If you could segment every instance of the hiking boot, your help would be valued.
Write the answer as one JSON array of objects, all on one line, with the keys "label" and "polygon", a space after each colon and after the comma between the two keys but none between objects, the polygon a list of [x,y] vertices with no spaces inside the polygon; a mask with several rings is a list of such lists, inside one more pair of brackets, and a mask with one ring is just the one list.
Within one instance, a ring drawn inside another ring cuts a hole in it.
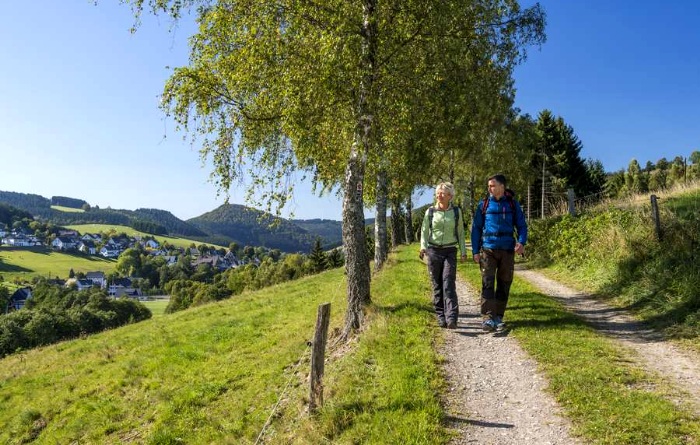
[{"label": "hiking boot", "polygon": [[501,317],[494,317],[494,320],[493,320],[495,328],[498,331],[502,331],[504,330],[506,326]]},{"label": "hiking boot", "polygon": [[448,322],[447,327],[449,329],[456,329],[457,327],[457,322],[453,320],[452,320]]},{"label": "hiking boot", "polygon": [[485,331],[492,331],[497,327],[492,319],[487,319],[483,321],[482,325],[482,329]]}]

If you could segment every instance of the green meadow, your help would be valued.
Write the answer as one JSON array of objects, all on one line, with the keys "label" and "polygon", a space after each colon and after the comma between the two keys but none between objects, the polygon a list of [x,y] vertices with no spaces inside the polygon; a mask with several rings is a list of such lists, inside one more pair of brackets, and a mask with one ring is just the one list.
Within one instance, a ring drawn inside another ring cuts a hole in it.
[{"label": "green meadow", "polygon": [[[112,232],[117,233],[124,233],[130,236],[139,236],[143,237],[148,236],[152,236],[160,243],[166,241],[170,244],[177,247],[188,248],[193,244],[198,245],[203,242],[182,238],[159,235],[152,235],[139,231],[127,226],[100,224],[79,224],[77,225],[68,225],[67,228],[77,231],[82,234],[89,233],[108,233]],[[214,245],[216,248],[229,246],[223,246]]]},{"label": "green meadow", "polygon": [[[74,253],[58,252],[46,247],[20,248],[5,246],[0,246],[0,275],[6,283],[21,282],[30,282],[33,277],[38,276],[50,278],[67,278],[71,269],[76,273],[81,272],[101,271],[107,273],[112,272],[116,264],[116,259],[107,259],[98,255],[90,256],[78,252]],[[90,233],[124,233],[130,236],[147,236],[149,235],[126,226],[98,224],[85,224],[83,225],[71,225],[65,227],[77,231],[81,234]],[[156,236],[154,237],[160,244],[166,241],[171,245],[183,248],[188,248],[193,244],[198,245],[202,242],[187,239],[167,236]]]},{"label": "green meadow", "polygon": [[[412,244],[392,253],[385,269],[372,277],[372,304],[367,308],[363,332],[347,343],[334,343],[344,322],[346,290],[343,268],[267,288],[95,335],[5,357],[0,365],[0,444],[105,444],[128,443],[151,444],[449,444],[453,433],[445,426],[449,415],[441,403],[448,388],[440,367],[444,359],[437,350],[446,333],[434,324],[427,273]],[[625,350],[522,281],[515,280],[509,312],[510,333],[539,364],[541,370],[583,444],[687,444],[700,442],[700,421],[682,406],[671,402],[674,395],[652,375],[635,365]],[[331,302],[331,320],[324,379],[324,403],[315,417],[308,414],[310,348],[319,304]],[[472,283],[478,283],[478,268],[472,263],[459,265],[459,274]],[[458,414],[469,423],[470,413]]]},{"label": "green meadow", "polygon": [[79,209],[68,207],[53,205],[52,204],[51,208],[58,211],[70,213],[82,213],[86,212],[83,209]]},{"label": "green meadow", "polygon": [[90,256],[79,253],[74,254],[57,252],[47,248],[10,248],[4,245],[0,250],[0,273],[4,281],[11,282],[17,281],[30,282],[32,277],[39,276],[50,278],[67,278],[71,269],[76,273],[81,272],[101,271],[108,273],[114,270],[116,263],[115,259],[108,259],[98,256]]}]

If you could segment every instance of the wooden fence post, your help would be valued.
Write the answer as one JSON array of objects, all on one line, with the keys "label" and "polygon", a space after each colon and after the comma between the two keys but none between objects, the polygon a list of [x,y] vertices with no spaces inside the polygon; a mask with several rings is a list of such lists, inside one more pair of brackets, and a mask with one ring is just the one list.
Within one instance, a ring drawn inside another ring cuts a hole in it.
[{"label": "wooden fence post", "polygon": [[575,194],[573,189],[569,188],[567,192],[568,194],[568,201],[569,213],[572,217],[576,215],[575,202]]},{"label": "wooden fence post", "polygon": [[657,196],[655,195],[651,195],[651,199],[652,213],[654,220],[656,234],[659,241],[663,240],[662,239],[662,234],[660,220],[658,205]]},{"label": "wooden fence post", "polygon": [[330,318],[330,303],[325,303],[318,306],[317,318],[313,343],[312,348],[311,365],[310,384],[309,413],[313,415],[317,412],[317,408],[323,406],[323,378],[324,370],[325,350]]}]

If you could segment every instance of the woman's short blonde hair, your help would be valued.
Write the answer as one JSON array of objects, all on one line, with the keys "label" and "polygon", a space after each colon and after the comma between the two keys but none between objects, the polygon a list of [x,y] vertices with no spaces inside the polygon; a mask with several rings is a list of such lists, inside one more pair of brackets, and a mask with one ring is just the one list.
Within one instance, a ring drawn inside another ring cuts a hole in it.
[{"label": "woman's short blonde hair", "polygon": [[438,193],[441,189],[442,190],[448,193],[452,197],[456,196],[455,195],[455,189],[451,182],[442,182],[436,186],[435,193],[436,198]]}]

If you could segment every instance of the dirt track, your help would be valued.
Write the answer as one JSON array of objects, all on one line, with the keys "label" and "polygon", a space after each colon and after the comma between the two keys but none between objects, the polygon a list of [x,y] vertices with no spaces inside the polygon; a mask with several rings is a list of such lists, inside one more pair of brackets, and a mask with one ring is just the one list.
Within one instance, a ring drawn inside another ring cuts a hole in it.
[{"label": "dirt track", "polygon": [[[572,444],[584,443],[570,435],[570,424],[561,414],[560,408],[546,390],[547,382],[537,369],[537,365],[507,333],[484,333],[481,329],[478,304],[478,293],[465,283],[458,280],[457,289],[460,301],[460,318],[457,330],[445,330],[446,341],[442,353],[446,358],[445,371],[450,385],[446,401],[450,425],[458,434],[451,443],[455,445],[470,444],[515,444],[519,445]],[[677,388],[679,399],[689,403],[700,413],[700,358],[667,342],[652,332],[644,329],[632,317],[533,271],[519,270],[516,274],[532,283],[544,293],[558,299],[571,310],[587,320],[593,327],[617,340],[636,355],[640,364]]]}]

